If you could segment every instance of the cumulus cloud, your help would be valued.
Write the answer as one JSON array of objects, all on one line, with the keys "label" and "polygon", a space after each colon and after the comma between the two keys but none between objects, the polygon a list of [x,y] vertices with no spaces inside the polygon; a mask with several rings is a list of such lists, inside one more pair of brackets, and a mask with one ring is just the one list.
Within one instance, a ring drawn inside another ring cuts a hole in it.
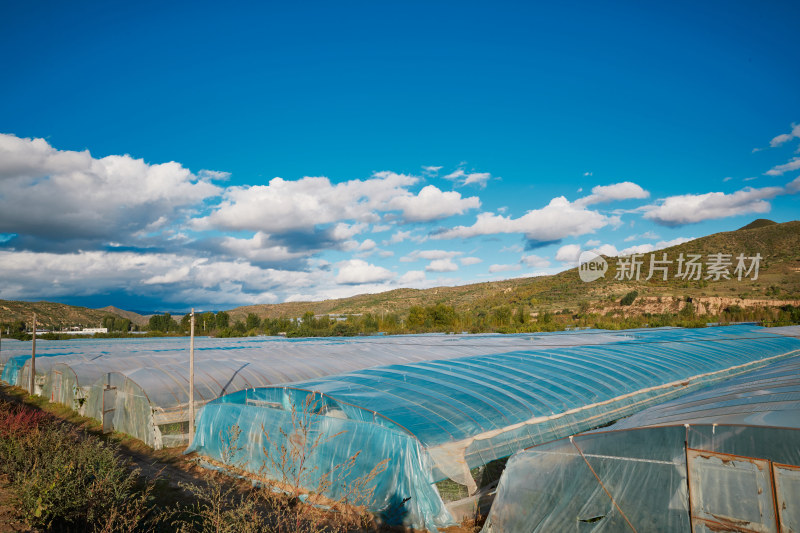
[{"label": "cumulus cloud", "polygon": [[343,240],[350,239],[356,235],[365,231],[368,226],[366,223],[360,223],[348,224],[343,222],[335,225],[330,232],[331,236],[334,240]]},{"label": "cumulus cloud", "polygon": [[449,258],[445,258],[443,259],[437,259],[430,262],[425,268],[425,272],[449,272],[458,271],[458,265]]},{"label": "cumulus cloud", "polygon": [[521,264],[491,264],[488,270],[489,273],[497,273],[502,272],[517,271],[521,269]]},{"label": "cumulus cloud", "polygon": [[338,274],[335,281],[342,284],[353,285],[387,281],[395,277],[394,273],[387,269],[376,265],[371,264],[361,259],[350,259],[352,260],[343,261],[338,264]]},{"label": "cumulus cloud", "polygon": [[225,237],[220,241],[220,248],[233,257],[245,258],[256,263],[268,263],[283,262],[302,258],[309,254],[302,252],[293,252],[287,246],[275,243],[271,241],[270,236],[262,232],[258,232],[251,238],[247,239],[243,238]]},{"label": "cumulus cloud", "polygon": [[[397,211],[406,222],[424,222],[455,215],[480,206],[478,197],[462,198],[459,192],[445,192],[432,185],[426,186],[415,195],[408,189],[420,180],[416,177],[389,172],[377,172],[370,179],[345,181],[334,185],[327,177],[307,177],[297,180],[272,179],[268,184],[242,187],[230,187],[224,192],[222,201],[211,214],[195,221],[195,228],[261,231],[272,234],[294,231],[311,231],[320,226],[351,221],[362,224],[379,222],[381,213]],[[360,231],[364,231],[364,226],[358,225]]]},{"label": "cumulus cloud", "polygon": [[475,223],[471,226],[459,226],[431,235],[436,239],[468,238],[477,236],[507,233],[523,233],[528,240],[544,242],[556,241],[567,236],[574,236],[586,234],[618,221],[618,217],[610,217],[568,201],[565,197],[558,197],[551,200],[549,204],[543,208],[529,211],[524,215],[516,219],[488,212],[479,214]]},{"label": "cumulus cloud", "polygon": [[481,259],[477,257],[464,257],[459,259],[459,262],[464,266],[468,266],[480,263],[482,262],[482,259]]},{"label": "cumulus cloud", "polygon": [[550,261],[547,259],[536,255],[530,254],[532,255],[524,255],[521,259],[521,263],[529,267],[533,267],[544,268],[550,266]]},{"label": "cumulus cloud", "polygon": [[402,286],[415,285],[423,282],[426,280],[426,276],[425,272],[418,270],[413,270],[407,272],[400,277],[397,281],[398,285]]},{"label": "cumulus cloud", "polygon": [[362,243],[355,240],[350,240],[346,241],[341,244],[341,249],[347,252],[351,252],[355,251],[361,253],[374,251],[377,245],[372,239],[365,239]]},{"label": "cumulus cloud", "polygon": [[649,197],[649,192],[633,182],[623,182],[605,186],[595,186],[592,190],[592,194],[576,201],[574,205],[581,206],[587,206],[587,205],[632,199],[644,199]]},{"label": "cumulus cloud", "polygon": [[[604,256],[611,257],[625,256],[633,254],[641,254],[648,253],[691,241],[695,238],[680,237],[667,241],[660,241],[655,244],[647,243],[631,246],[620,250],[611,244],[597,244],[592,246],[587,249]],[[580,245],[574,244],[569,244],[561,247],[556,254],[556,260],[569,264],[577,264],[581,253],[583,249]],[[545,267],[549,265],[535,265]]]},{"label": "cumulus cloud", "polygon": [[434,250],[415,250],[399,259],[402,262],[411,262],[421,260],[427,260],[450,259],[462,255],[462,252],[433,249]]},{"label": "cumulus cloud", "polygon": [[771,206],[768,200],[782,194],[791,193],[791,184],[786,187],[747,188],[728,194],[720,192],[716,192],[694,195],[690,194],[668,197],[661,200],[658,204],[644,207],[644,218],[648,219],[665,226],[677,226],[699,222],[711,219],[717,219],[751,213],[765,213],[770,211]]},{"label": "cumulus cloud", "polygon": [[196,176],[178,163],[149,164],[127,155],[114,155],[96,159],[87,151],[79,152],[58,150],[43,139],[20,138],[13,135],[0,134],[0,233],[7,232],[44,240],[82,239],[82,246],[99,247],[109,240],[128,240],[143,233],[156,231],[186,216],[185,210],[221,193],[221,189],[209,181],[217,174],[205,170],[205,177]]},{"label": "cumulus cloud", "polygon": [[400,210],[405,220],[409,222],[423,222],[436,220],[455,215],[462,214],[469,209],[476,209],[480,207],[480,199],[476,197],[462,198],[460,193],[453,191],[443,191],[432,185],[427,185],[416,195],[409,194],[399,195],[391,200],[387,205],[392,209]]},{"label": "cumulus cloud", "polygon": [[568,244],[560,247],[555,256],[556,260],[565,263],[577,263],[579,257],[581,252],[581,248],[580,245],[574,244]]},{"label": "cumulus cloud", "polygon": [[345,221],[376,222],[379,218],[374,211],[387,210],[387,204],[397,197],[409,194],[406,188],[417,183],[418,178],[411,176],[389,172],[380,172],[365,180],[354,180],[333,184],[325,177],[307,177],[297,180],[272,179],[268,184],[243,187],[230,187],[225,192],[221,204],[208,216],[197,220],[195,224],[198,229],[214,229],[263,231],[271,234],[296,230],[312,230],[317,226]]},{"label": "cumulus cloud", "polygon": [[384,244],[396,244],[404,241],[410,239],[412,235],[412,231],[396,231],[388,241],[384,241]]}]

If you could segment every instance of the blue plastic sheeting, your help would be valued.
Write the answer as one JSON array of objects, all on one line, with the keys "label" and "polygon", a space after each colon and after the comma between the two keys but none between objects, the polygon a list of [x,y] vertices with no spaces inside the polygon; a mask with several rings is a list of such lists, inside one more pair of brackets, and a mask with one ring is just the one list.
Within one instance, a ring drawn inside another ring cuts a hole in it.
[{"label": "blue plastic sheeting", "polygon": [[[38,341],[35,393],[74,408],[82,414],[102,420],[105,411],[107,427],[138,437],[153,448],[188,444],[189,393],[188,374],[189,353],[188,338],[80,339],[65,341]],[[546,347],[617,342],[631,339],[631,335],[614,332],[585,331],[530,335],[420,335],[377,337],[290,339],[274,337],[219,339],[204,337],[195,340],[195,406],[222,395],[242,389],[312,379],[385,364],[440,360],[508,351],[518,348],[539,349]],[[0,361],[6,361],[2,377],[6,382],[27,387],[30,369],[30,343],[16,343],[0,354]],[[103,394],[109,388],[117,392]]]},{"label": "blue plastic sheeting", "polygon": [[[212,402],[204,407],[202,420],[225,419],[228,424],[243,429],[238,441],[230,442],[230,432],[213,424],[200,424],[195,434],[195,446],[205,450],[204,442],[214,446],[222,441],[223,445],[217,460],[283,483],[303,485],[336,501],[347,501],[383,511],[384,520],[391,524],[402,524],[409,512],[404,502],[413,501],[413,513],[433,523],[447,523],[449,516],[433,484],[430,461],[417,440],[404,431],[376,426],[368,422],[332,416],[304,416],[301,412],[293,417],[292,411],[253,407],[245,402],[246,390],[226,397],[226,402]],[[303,451],[305,474],[298,471],[299,461],[282,462],[280,446]],[[357,489],[359,477],[367,481],[371,471],[386,458],[392,458],[368,485],[369,489],[363,493]],[[353,470],[340,469],[357,453]],[[301,418],[306,418],[307,430],[297,429]],[[275,464],[264,456],[264,449],[269,449]],[[329,438],[336,446],[324,445]],[[311,443],[319,441],[323,444],[315,448]],[[290,438],[281,441],[281,432]]]},{"label": "blue plastic sheeting", "polygon": [[[800,340],[771,334],[764,327],[738,326],[697,330],[670,329],[623,332],[625,340],[594,345],[550,347],[451,359],[371,368],[275,388],[257,389],[215,400],[197,418],[198,436],[190,450],[217,460],[223,459],[220,431],[236,423],[249,436],[262,429],[250,427],[249,420],[281,415],[303,404],[310,392],[323,410],[310,416],[314,424],[322,424],[332,417],[371,425],[374,435],[403,432],[415,438],[430,459],[431,471],[400,471],[414,489],[401,497],[408,498],[405,524],[432,529],[452,523],[424,510],[441,508],[441,498],[432,496],[427,484],[448,478],[475,492],[477,487],[469,469],[509,456],[522,448],[591,429],[715,382],[756,368],[800,351]],[[369,455],[406,463],[402,450],[373,449],[373,442],[388,442],[373,436],[348,450],[370,450]],[[250,472],[258,472],[266,459],[259,446],[254,445],[245,466]],[[362,475],[375,463],[367,461],[352,473]],[[334,438],[322,448],[328,453],[339,445]],[[377,500],[392,497],[383,493]]]},{"label": "blue plastic sheeting", "polygon": [[[638,531],[659,532],[690,531],[693,516],[695,531],[714,531],[706,526],[732,523],[748,531],[799,531],[800,521],[800,356],[794,356],[638,413],[607,428],[578,435],[571,439],[552,442],[520,452],[509,460],[483,532],[618,531],[631,530],[628,522]],[[776,487],[771,488],[770,470]]]}]

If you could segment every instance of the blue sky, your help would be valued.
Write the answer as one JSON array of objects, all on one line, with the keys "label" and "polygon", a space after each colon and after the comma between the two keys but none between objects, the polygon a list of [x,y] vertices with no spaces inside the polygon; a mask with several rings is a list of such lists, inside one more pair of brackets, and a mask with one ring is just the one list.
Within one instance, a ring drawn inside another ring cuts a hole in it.
[{"label": "blue sky", "polygon": [[558,272],[573,265],[580,250],[597,249],[605,253],[646,251],[714,232],[735,229],[761,216],[782,222],[798,218],[800,180],[800,56],[796,28],[800,7],[796,2],[551,3],[268,3],[223,7],[218,3],[18,3],[0,3],[0,46],[3,52],[0,94],[0,299],[48,300],[93,307],[108,305],[140,310],[224,309],[244,304],[330,298],[407,287],[422,288]]}]

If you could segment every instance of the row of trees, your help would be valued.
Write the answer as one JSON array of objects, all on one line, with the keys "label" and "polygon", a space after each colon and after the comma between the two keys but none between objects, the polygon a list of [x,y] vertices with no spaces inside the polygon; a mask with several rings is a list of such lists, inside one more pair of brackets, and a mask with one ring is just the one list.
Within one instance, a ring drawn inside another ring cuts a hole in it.
[{"label": "row of trees", "polygon": [[[800,324],[800,307],[788,306],[780,308],[769,307],[743,308],[733,305],[716,315],[698,315],[690,301],[677,313],[629,315],[619,309],[603,314],[591,312],[588,302],[583,302],[575,311],[567,309],[559,311],[541,310],[534,312],[523,304],[516,307],[505,305],[490,309],[483,308],[460,310],[442,303],[426,306],[412,306],[406,316],[397,313],[336,316],[317,316],[308,311],[300,318],[283,317],[262,319],[252,312],[242,320],[231,321],[230,315],[225,311],[198,313],[195,317],[195,335],[211,335],[219,337],[230,337],[264,335],[284,335],[292,337],[339,336],[372,335],[379,332],[390,334],[443,332],[483,332],[516,333],[562,330],[575,327],[587,327],[603,329],[668,326],[699,327],[708,323],[757,322],[773,325]],[[190,330],[190,313],[177,319],[166,313],[150,316],[148,327],[148,335],[187,335]],[[138,327],[119,317],[109,316],[103,319],[103,327],[108,327],[109,333],[101,336],[125,336]],[[0,324],[4,336],[27,339],[25,322],[18,320]],[[628,293],[622,300],[630,306],[636,298],[636,293]]]}]

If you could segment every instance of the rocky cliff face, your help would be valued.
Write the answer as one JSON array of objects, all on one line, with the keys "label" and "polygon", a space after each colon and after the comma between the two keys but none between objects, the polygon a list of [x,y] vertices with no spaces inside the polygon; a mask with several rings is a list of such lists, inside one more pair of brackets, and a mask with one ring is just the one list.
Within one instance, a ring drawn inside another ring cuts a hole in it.
[{"label": "rocky cliff face", "polygon": [[621,311],[627,316],[634,316],[644,314],[676,313],[682,309],[691,301],[695,309],[695,314],[718,314],[733,306],[737,306],[743,309],[751,308],[778,307],[789,305],[800,306],[800,300],[756,299],[716,297],[710,297],[682,298],[666,296],[662,297],[640,297],[630,306],[622,306],[618,304],[591,309],[602,314],[614,311]]}]

